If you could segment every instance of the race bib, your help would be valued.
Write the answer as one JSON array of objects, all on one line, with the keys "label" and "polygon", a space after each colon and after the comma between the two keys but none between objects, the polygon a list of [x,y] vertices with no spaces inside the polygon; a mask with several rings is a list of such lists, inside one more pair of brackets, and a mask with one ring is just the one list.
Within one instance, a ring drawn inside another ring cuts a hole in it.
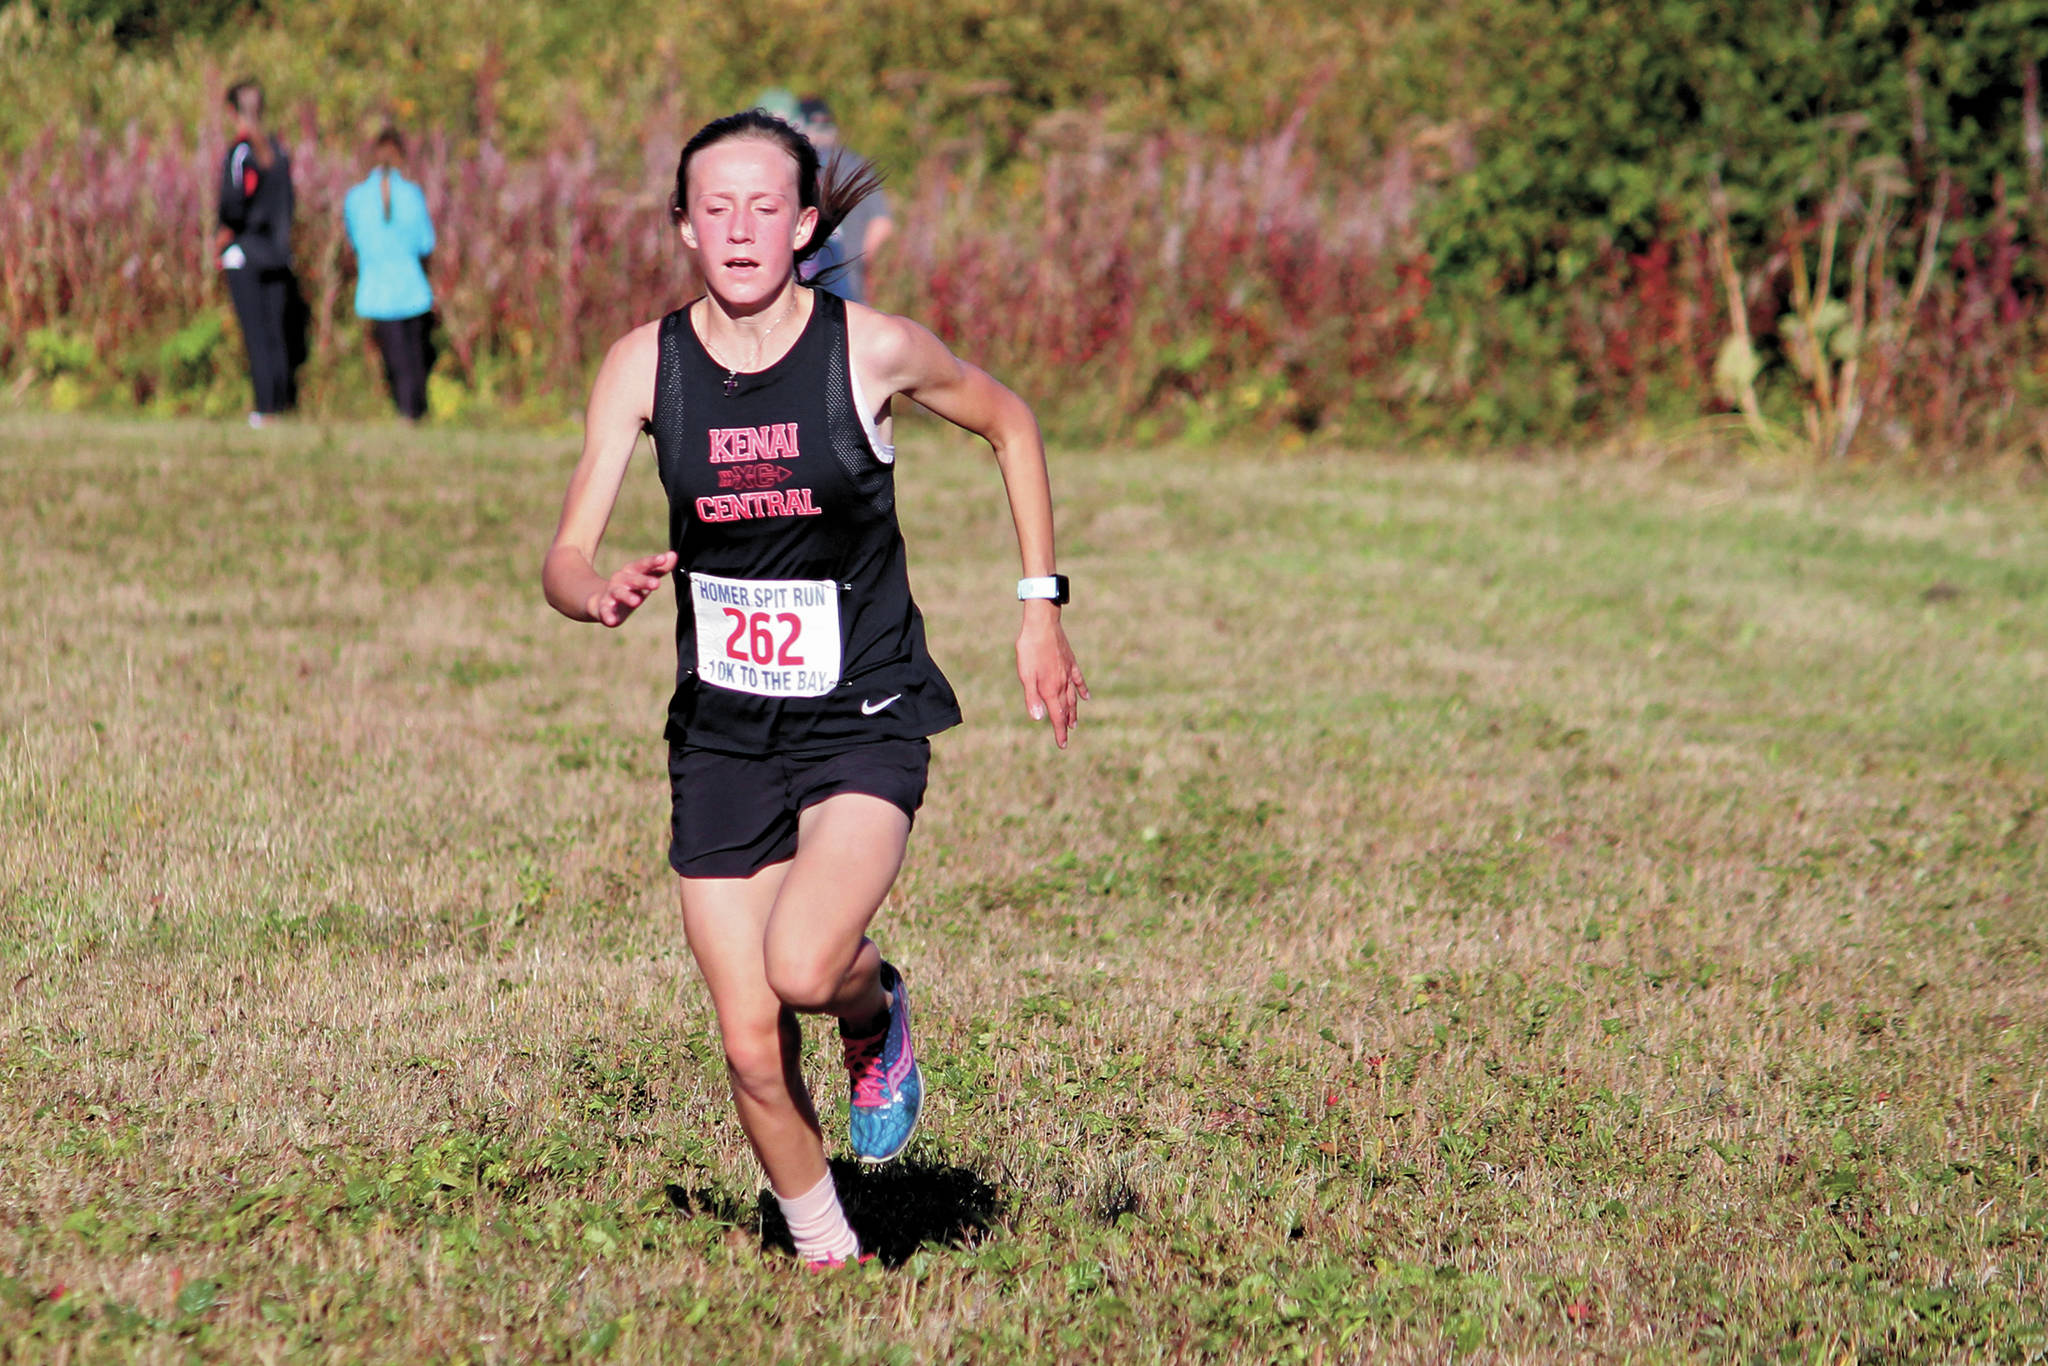
[{"label": "race bib", "polygon": [[837,584],[831,580],[746,580],[692,573],[689,577],[694,608],[698,676],[706,684],[763,697],[818,697],[832,692],[839,680],[842,657]]}]

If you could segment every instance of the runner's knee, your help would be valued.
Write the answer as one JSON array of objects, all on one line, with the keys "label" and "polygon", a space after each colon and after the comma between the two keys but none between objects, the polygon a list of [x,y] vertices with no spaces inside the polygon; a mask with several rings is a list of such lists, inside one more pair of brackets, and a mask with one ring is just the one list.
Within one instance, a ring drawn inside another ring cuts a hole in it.
[{"label": "runner's knee", "polygon": [[787,1096],[788,1084],[784,1074],[782,1045],[778,1033],[769,1032],[758,1037],[751,1035],[742,1038],[728,1037],[723,1041],[727,1066],[734,1087],[758,1102],[769,1103]]},{"label": "runner's knee", "polygon": [[768,982],[778,999],[793,1010],[814,1012],[821,1011],[833,1003],[841,992],[848,964],[814,950],[783,954],[769,953],[766,964]]}]

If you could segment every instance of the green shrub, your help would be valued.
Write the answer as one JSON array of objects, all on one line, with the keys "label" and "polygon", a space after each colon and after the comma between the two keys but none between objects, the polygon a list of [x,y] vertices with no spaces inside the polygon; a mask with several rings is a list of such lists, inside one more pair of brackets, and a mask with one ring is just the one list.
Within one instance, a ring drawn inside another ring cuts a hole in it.
[{"label": "green shrub", "polygon": [[91,341],[54,324],[33,329],[23,338],[23,348],[29,367],[46,376],[86,375],[98,368],[98,357]]},{"label": "green shrub", "polygon": [[1833,166],[1852,134],[1855,157],[1893,156],[1925,187],[1945,169],[1974,210],[1989,210],[2003,182],[2041,179],[2040,154],[2025,147],[2027,69],[2048,60],[2048,0],[2007,0],[1976,6],[1932,6],[1913,0],[1864,0],[1854,5],[1788,5],[1779,0],[1737,0],[1706,6],[1687,0],[1503,0],[1481,7],[1450,7],[1412,34],[1414,64],[1430,51],[1464,52],[1471,75],[1457,91],[1472,117],[1475,157],[1430,210],[1430,235],[1445,285],[1478,288],[1572,288],[1608,249],[1640,253],[1676,230],[1706,227],[1710,181],[1726,186],[1739,243],[1762,244],[1834,184]]},{"label": "green shrub", "polygon": [[226,339],[226,330],[221,315],[213,310],[198,315],[161,343],[156,352],[157,367],[163,387],[175,391],[204,389],[213,381],[218,364],[217,357]]}]

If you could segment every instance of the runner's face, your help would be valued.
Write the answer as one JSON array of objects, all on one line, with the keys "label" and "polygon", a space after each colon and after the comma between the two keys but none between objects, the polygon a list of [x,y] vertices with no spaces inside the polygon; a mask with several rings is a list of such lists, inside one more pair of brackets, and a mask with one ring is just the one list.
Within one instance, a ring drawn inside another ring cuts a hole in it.
[{"label": "runner's face", "polygon": [[776,144],[757,138],[734,138],[706,148],[691,159],[687,177],[687,212],[680,229],[685,244],[697,252],[699,268],[709,288],[723,300],[741,306],[764,302],[780,292],[794,273],[794,252],[808,241],[816,223],[817,209],[800,206],[796,162]]}]

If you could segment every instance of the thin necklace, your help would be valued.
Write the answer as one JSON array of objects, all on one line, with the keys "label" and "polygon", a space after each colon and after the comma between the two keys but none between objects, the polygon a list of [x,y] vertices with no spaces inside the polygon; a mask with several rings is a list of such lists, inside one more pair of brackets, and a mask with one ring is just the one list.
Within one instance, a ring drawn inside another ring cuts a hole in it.
[{"label": "thin necklace", "polygon": [[[797,310],[797,296],[792,292],[790,304],[781,315],[764,330],[754,352],[754,360],[757,364],[774,330]],[[726,365],[727,374],[722,383],[727,397],[734,396],[737,392],[739,384],[737,368]],[[712,359],[721,364],[725,363],[714,354]]]}]

